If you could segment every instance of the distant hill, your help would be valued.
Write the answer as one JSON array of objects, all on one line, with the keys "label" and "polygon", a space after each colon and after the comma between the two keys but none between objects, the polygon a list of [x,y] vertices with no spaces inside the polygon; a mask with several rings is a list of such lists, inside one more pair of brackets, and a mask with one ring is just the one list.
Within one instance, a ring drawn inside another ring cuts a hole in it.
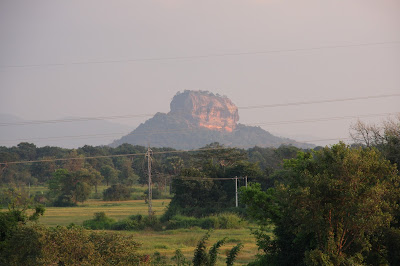
[{"label": "distant hill", "polygon": [[303,148],[311,148],[315,146],[311,144],[301,143],[291,139],[278,137],[273,135],[259,127],[248,126],[237,123],[239,119],[238,108],[225,96],[215,95],[209,92],[201,91],[191,91],[187,90],[182,93],[175,95],[171,102],[170,107],[171,111],[167,114],[163,113],[158,113],[152,118],[141,124],[133,131],[120,139],[113,142],[111,146],[115,147],[124,143],[156,147],[171,147],[177,149],[193,149],[202,147],[213,142],[218,142],[227,146],[244,148],[248,148],[256,146],[265,147],[277,147],[283,144],[291,145]]},{"label": "distant hill", "polygon": [[[0,146],[5,146],[9,147],[14,146],[21,142],[27,142],[34,143],[37,147],[48,146],[56,146],[66,148],[77,148],[86,145],[90,145],[95,146],[104,145],[113,141],[117,136],[122,136],[132,128],[128,126],[102,120],[88,121],[80,121],[57,123],[25,124],[29,121],[13,115],[7,114],[0,114]],[[69,118],[64,118],[64,120]]]}]

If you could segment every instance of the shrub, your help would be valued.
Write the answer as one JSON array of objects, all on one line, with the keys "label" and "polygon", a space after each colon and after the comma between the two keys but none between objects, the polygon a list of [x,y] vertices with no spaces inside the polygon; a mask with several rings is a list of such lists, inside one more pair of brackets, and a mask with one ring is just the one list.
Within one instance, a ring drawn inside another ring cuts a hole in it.
[{"label": "shrub", "polygon": [[53,206],[56,207],[72,207],[77,206],[77,204],[73,202],[70,196],[66,195],[61,195],[53,202]]},{"label": "shrub", "polygon": [[130,199],[131,194],[132,190],[129,188],[123,185],[119,184],[115,185],[113,185],[105,190],[103,192],[103,200],[106,201],[115,201],[126,200]]},{"label": "shrub", "polygon": [[163,265],[167,265],[167,257],[165,255],[161,255],[157,250],[156,253],[155,251],[152,257],[152,265],[156,265],[159,266]]},{"label": "shrub", "polygon": [[172,217],[172,219],[168,221],[167,226],[166,224],[166,229],[174,229],[185,228],[189,228],[197,226],[200,227],[202,220],[194,217],[190,217],[179,215],[175,215],[177,216]]},{"label": "shrub", "polygon": [[115,230],[142,230],[147,229],[160,230],[162,229],[162,225],[159,219],[155,216],[154,216],[133,215],[126,219],[114,223],[110,229]]},{"label": "shrub", "polygon": [[233,213],[224,213],[220,214],[202,218],[189,217],[181,215],[175,215],[168,221],[166,225],[166,229],[174,229],[185,228],[200,227],[203,229],[236,229],[241,228],[246,225],[246,222],[242,220],[239,216]]},{"label": "shrub", "polygon": [[213,224],[213,228],[218,229],[235,229],[242,228],[245,224],[245,223],[237,214],[231,213],[223,213],[212,216],[208,217],[210,218]]},{"label": "shrub", "polygon": [[115,220],[106,216],[107,215],[103,212],[99,212],[94,214],[94,219],[84,221],[83,223],[83,227],[88,229],[97,230],[111,229],[112,226],[115,222]]},{"label": "shrub", "polygon": [[183,266],[190,265],[190,263],[185,257],[180,249],[178,249],[175,251],[175,255],[170,259],[175,262],[175,265],[179,266]]},{"label": "shrub", "polygon": [[9,228],[5,239],[1,239],[0,244],[0,265],[37,265],[36,261],[41,251],[37,248],[40,244],[39,239],[42,233],[29,226],[24,225],[20,223],[14,228]]},{"label": "shrub", "polygon": [[140,264],[142,258],[136,253],[140,245],[134,241],[133,236],[106,232],[99,233],[87,231],[80,227],[64,227],[48,228],[36,225],[31,226],[27,225],[19,224],[7,240],[0,251],[0,264],[3,265],[136,265]]},{"label": "shrub", "polygon": [[[208,249],[208,253],[206,248],[207,241],[210,236],[210,232],[207,232],[203,237],[198,243],[196,248],[194,252],[194,256],[192,261],[194,266],[201,266],[205,265],[214,266],[216,265],[217,259],[219,252],[220,247],[226,243],[227,238],[224,238],[216,242],[212,247]],[[242,243],[239,243],[231,249],[227,254],[226,262],[228,266],[232,266],[237,257],[238,254],[243,247]]]}]

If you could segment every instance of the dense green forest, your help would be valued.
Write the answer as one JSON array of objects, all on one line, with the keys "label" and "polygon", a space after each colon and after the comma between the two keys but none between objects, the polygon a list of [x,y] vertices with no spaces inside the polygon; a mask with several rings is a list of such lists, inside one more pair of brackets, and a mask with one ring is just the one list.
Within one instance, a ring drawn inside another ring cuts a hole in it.
[{"label": "dense green forest", "polygon": [[[167,148],[153,149],[152,168],[154,187],[153,195],[171,188],[171,201],[163,217],[135,215],[124,221],[114,221],[101,212],[84,224],[85,228],[116,230],[140,230],[147,228],[162,230],[194,226],[205,228],[217,228],[226,220],[239,218],[259,225],[258,230],[254,231],[261,253],[251,265],[400,265],[400,178],[399,173],[400,151],[400,127],[398,123],[386,124],[381,128],[360,123],[354,126],[352,133],[355,144],[351,146],[341,143],[328,147],[321,147],[311,150],[303,150],[290,146],[282,146],[278,148],[263,148],[255,147],[247,150],[225,147],[215,142],[193,152],[182,152]],[[9,162],[1,167],[2,204],[9,209],[0,213],[0,252],[3,264],[18,265],[23,262],[28,265],[38,265],[51,263],[72,264],[113,264],[128,265],[149,264],[158,265],[154,259],[138,255],[139,245],[128,237],[114,233],[100,233],[74,226],[67,227],[47,228],[34,223],[45,211],[42,206],[74,206],[87,200],[90,194],[105,200],[124,200],[130,198],[132,184],[147,184],[147,148],[125,144],[115,148],[85,146],[75,150],[47,147],[40,148],[30,143],[21,143],[14,148],[0,147],[0,162]],[[193,265],[214,265],[215,248],[223,244],[225,240],[218,242],[207,252],[205,244],[208,234],[198,244],[192,261]],[[249,183],[246,187],[241,178],[239,207],[235,209],[235,177],[246,177]],[[39,184],[47,186],[47,192],[30,195],[23,188]],[[240,243],[232,251],[232,258],[225,261],[231,266],[241,247]],[[97,190],[99,184],[108,186],[101,195]],[[48,250],[55,245],[57,251],[53,254]],[[61,246],[71,248],[66,254]],[[182,259],[183,263],[177,265],[186,265],[191,262]],[[118,258],[110,253],[125,254]],[[27,208],[35,206],[28,216]],[[33,250],[29,249],[33,245],[41,248]],[[29,163],[15,163],[21,161],[33,161]],[[17,246],[22,252],[16,253]],[[81,249],[75,250],[77,244]]]},{"label": "dense green forest", "polygon": [[[64,149],[57,147],[37,147],[33,144],[23,142],[12,148],[0,147],[0,162],[10,162],[1,166],[1,184],[11,187],[26,187],[36,185],[48,185],[49,191],[46,195],[40,194],[34,196],[34,200],[47,206],[72,206],[85,201],[92,190],[97,191],[97,186],[103,184],[111,187],[103,196],[109,199],[125,199],[129,198],[123,191],[135,184],[147,184],[147,162],[145,155],[147,148],[142,146],[133,146],[129,144],[124,144],[116,148],[105,146],[92,147],[88,145],[78,149]],[[225,147],[217,143],[213,143],[198,151],[190,152],[181,152],[168,148],[153,148],[152,169],[152,179],[155,186],[155,197],[158,190],[163,191],[169,186],[174,177],[180,177],[191,176],[219,178],[223,177],[248,176],[252,180],[268,184],[267,179],[273,171],[282,168],[283,159],[293,158],[300,149],[290,146],[282,146],[278,148],[262,148],[256,147],[246,150]],[[179,181],[176,181],[172,189],[177,189]],[[14,163],[14,162],[34,161],[31,163]],[[2,199],[4,204],[7,199]]]}]

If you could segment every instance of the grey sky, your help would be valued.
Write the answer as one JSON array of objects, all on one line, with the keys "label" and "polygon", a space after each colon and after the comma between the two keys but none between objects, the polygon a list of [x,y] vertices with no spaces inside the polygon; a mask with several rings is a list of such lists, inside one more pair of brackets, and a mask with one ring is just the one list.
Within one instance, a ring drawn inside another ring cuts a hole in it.
[{"label": "grey sky", "polygon": [[[130,59],[174,57],[268,51],[400,41],[400,0],[355,0],[321,1],[311,0],[297,1],[260,0],[190,1],[185,0],[157,1],[52,1],[29,1],[1,0],[0,8],[0,113],[14,114],[26,119],[39,120],[76,116],[80,117],[103,116],[168,112],[170,101],[177,91],[188,89],[201,89],[228,96],[236,105],[242,107],[255,105],[400,93],[400,44],[390,44],[301,51],[293,51],[235,56],[223,56],[192,59],[122,62]],[[246,124],[290,120],[400,112],[399,97],[359,101],[261,109],[239,110],[240,122]],[[349,124],[355,120],[340,120],[314,123],[305,123],[276,126],[262,126],[265,130],[285,135],[309,135],[318,138],[336,138],[347,137]],[[135,126],[148,118],[136,118],[114,121]],[[73,64],[79,62],[96,62],[100,61],[123,61],[114,63]],[[27,65],[40,65],[36,67],[10,67]],[[381,117],[364,120],[378,121]]]}]

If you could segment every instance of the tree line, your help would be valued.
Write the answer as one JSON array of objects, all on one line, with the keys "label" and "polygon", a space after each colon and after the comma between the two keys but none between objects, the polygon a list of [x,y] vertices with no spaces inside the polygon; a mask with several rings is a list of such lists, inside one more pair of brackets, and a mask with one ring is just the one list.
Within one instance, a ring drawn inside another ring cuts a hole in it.
[{"label": "tree line", "polygon": [[[50,191],[45,195],[41,194],[31,195],[38,203],[57,206],[73,206],[88,199],[91,192],[98,193],[97,189],[98,185],[105,185],[109,188],[102,197],[106,200],[117,200],[130,199],[130,187],[134,184],[147,184],[147,161],[143,155],[146,151],[147,147],[124,144],[114,148],[106,146],[99,146],[95,147],[87,145],[77,149],[65,149],[57,147],[37,147],[31,143],[23,142],[13,147],[0,147],[0,162],[27,161],[34,161],[47,160],[42,162],[2,165],[0,171],[0,183],[5,187],[25,187],[37,185],[47,185]],[[203,148],[214,148],[215,150],[176,153],[176,150],[169,148],[153,148],[154,153],[152,167],[152,177],[155,188],[153,192],[155,197],[171,185],[172,177],[183,176],[187,175],[192,176],[200,171],[199,175],[216,177],[229,176],[250,176],[261,180],[277,169],[281,168],[283,159],[294,157],[299,149],[292,146],[282,146],[278,148],[264,148],[256,147],[246,150],[224,147],[216,142]],[[133,154],[133,156],[125,156],[84,159],[84,157],[123,155],[124,154]],[[2,199],[3,205],[7,203],[7,199]],[[9,191],[3,193],[3,198],[7,195]],[[161,155],[157,152],[166,152]],[[177,187],[180,182],[176,182]]]}]

